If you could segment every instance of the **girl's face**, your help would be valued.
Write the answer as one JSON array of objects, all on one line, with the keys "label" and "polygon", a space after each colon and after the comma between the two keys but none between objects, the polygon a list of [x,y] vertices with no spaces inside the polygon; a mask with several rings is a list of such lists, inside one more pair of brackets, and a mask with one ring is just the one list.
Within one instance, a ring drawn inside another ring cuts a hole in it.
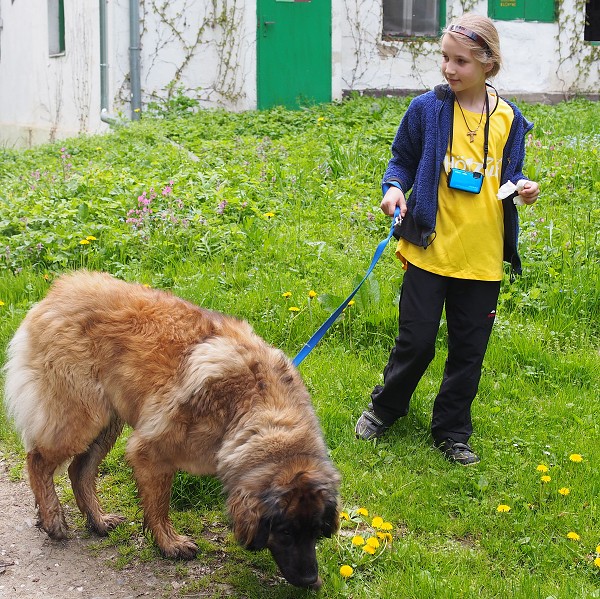
[{"label": "girl's face", "polygon": [[441,45],[442,53],[442,60],[441,67],[442,73],[451,88],[455,93],[469,90],[474,91],[481,88],[485,89],[486,74],[491,70],[492,64],[484,65],[474,57],[472,51],[464,45],[457,41],[454,36],[447,34],[443,37]]}]

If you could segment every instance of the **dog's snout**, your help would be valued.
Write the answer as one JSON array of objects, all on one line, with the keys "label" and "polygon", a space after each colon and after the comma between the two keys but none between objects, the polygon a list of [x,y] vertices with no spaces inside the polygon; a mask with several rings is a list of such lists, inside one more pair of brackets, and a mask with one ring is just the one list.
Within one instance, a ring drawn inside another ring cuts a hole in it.
[{"label": "dog's snout", "polygon": [[321,588],[322,584],[322,580],[320,576],[317,576],[317,578],[313,583],[308,585],[308,588],[312,590],[318,590]]}]

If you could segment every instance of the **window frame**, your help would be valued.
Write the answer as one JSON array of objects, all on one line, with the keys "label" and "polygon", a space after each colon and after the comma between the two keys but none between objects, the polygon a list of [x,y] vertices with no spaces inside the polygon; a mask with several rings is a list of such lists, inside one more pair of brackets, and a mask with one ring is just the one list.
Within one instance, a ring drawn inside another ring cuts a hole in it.
[{"label": "window frame", "polygon": [[[385,12],[386,0],[382,0],[382,41],[391,41],[395,42],[402,41],[410,41],[423,40],[425,41],[438,39],[442,31],[446,25],[446,0],[439,0],[438,15],[437,14],[438,24],[438,30],[436,34],[426,35],[406,35],[386,33],[384,26],[384,22],[383,13]],[[391,2],[393,0],[387,0],[387,2]]]},{"label": "window frame", "polygon": [[64,0],[48,0],[47,4],[48,14],[48,45],[49,57],[59,57],[66,55],[65,32]]}]

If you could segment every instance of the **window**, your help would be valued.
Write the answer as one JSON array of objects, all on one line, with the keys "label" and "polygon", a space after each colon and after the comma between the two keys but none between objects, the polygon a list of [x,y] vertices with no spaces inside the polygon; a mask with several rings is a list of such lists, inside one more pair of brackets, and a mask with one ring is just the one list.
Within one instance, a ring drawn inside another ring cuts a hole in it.
[{"label": "window", "polygon": [[50,56],[61,55],[65,53],[65,33],[64,10],[64,0],[48,0],[48,28],[49,50]]},{"label": "window", "polygon": [[600,42],[600,0],[588,0],[586,4],[586,17],[584,35],[584,40],[591,42]]},{"label": "window", "polygon": [[489,0],[488,5],[488,13],[489,17],[497,20],[515,20],[519,19],[527,21],[554,22],[555,18],[555,0]]},{"label": "window", "polygon": [[444,24],[445,6],[445,0],[383,0],[383,37],[397,37],[438,36]]}]

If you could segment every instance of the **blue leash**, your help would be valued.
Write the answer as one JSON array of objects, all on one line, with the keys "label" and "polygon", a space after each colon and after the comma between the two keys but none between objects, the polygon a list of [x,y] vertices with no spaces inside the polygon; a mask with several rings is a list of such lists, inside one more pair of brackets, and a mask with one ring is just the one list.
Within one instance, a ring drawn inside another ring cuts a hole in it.
[{"label": "blue leash", "polygon": [[371,273],[381,256],[393,234],[395,226],[401,221],[399,208],[397,207],[392,221],[392,225],[388,235],[377,247],[369,267],[364,277],[352,292],[311,337],[292,361],[292,364],[297,367],[306,357],[310,353],[346,307]]}]

